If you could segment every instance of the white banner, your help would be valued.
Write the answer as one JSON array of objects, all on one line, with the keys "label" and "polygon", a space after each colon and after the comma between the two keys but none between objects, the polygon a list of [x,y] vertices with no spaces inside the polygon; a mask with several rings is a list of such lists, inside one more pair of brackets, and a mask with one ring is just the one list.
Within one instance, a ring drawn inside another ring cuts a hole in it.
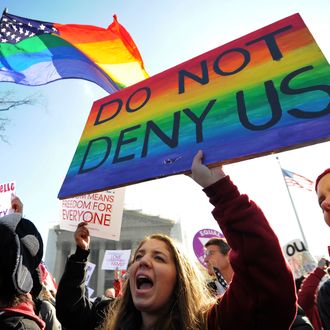
[{"label": "white banner", "polygon": [[11,203],[12,197],[16,195],[15,191],[16,187],[16,185],[14,181],[10,181],[10,182],[0,184],[0,217],[13,213],[13,211],[11,208]]},{"label": "white banner", "polygon": [[127,268],[131,252],[131,250],[106,250],[105,253],[102,265],[102,269],[105,270],[126,270]]},{"label": "white banner", "polygon": [[295,239],[286,244],[283,248],[285,256],[293,272],[295,279],[297,279],[308,274],[314,270],[317,265],[317,263],[315,259],[307,249],[304,243],[300,239]]},{"label": "white banner", "polygon": [[118,189],[84,195],[69,199],[61,200],[61,209],[60,228],[65,230],[74,231],[76,230],[78,224],[83,221],[88,223],[88,228],[91,236],[118,241],[120,240],[120,235],[124,203],[125,188],[120,188]]}]

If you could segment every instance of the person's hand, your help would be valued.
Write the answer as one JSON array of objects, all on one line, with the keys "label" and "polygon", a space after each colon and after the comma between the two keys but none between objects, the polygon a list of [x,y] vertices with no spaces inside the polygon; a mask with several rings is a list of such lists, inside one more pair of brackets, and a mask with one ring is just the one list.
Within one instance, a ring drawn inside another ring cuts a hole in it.
[{"label": "person's hand", "polygon": [[16,195],[12,194],[11,199],[11,207],[14,211],[14,213],[22,213],[23,211],[23,203],[21,201]]},{"label": "person's hand", "polygon": [[74,234],[75,241],[77,246],[84,250],[88,250],[89,249],[90,241],[90,237],[88,228],[86,222],[82,222],[80,223],[79,223],[76,230]]},{"label": "person's hand", "polygon": [[324,270],[328,267],[329,263],[327,259],[323,258],[321,258],[318,262],[318,266],[319,268]]},{"label": "person's hand", "polygon": [[210,169],[202,163],[203,155],[203,153],[200,149],[195,156],[192,163],[191,172],[192,170],[191,178],[201,186],[204,188],[207,187],[223,178],[227,175],[222,171],[222,166],[218,167],[215,167]]}]

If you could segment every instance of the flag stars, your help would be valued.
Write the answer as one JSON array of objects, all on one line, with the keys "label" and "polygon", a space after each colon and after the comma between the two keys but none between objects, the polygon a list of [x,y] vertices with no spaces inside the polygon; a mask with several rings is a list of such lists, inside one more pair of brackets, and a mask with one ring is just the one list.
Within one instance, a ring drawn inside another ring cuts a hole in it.
[{"label": "flag stars", "polygon": [[32,21],[27,20],[21,21],[17,19],[3,17],[0,23],[0,43],[8,43],[15,44],[23,40],[37,35],[41,35],[47,33],[53,33],[52,24],[44,22]]}]

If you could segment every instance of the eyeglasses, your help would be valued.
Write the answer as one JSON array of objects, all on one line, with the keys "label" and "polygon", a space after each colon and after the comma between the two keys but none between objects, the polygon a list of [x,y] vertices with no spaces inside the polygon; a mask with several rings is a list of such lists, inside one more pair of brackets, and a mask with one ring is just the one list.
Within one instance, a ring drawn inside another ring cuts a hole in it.
[{"label": "eyeglasses", "polygon": [[217,253],[217,252],[221,253],[220,252],[219,250],[211,250],[207,251],[207,249],[204,253],[204,257],[208,257],[213,255]]}]

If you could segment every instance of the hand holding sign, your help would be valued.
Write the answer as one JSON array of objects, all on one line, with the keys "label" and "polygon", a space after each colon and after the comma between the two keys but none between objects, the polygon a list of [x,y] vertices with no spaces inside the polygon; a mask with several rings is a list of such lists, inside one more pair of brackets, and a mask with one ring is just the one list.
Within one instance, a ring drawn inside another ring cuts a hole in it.
[{"label": "hand holding sign", "polygon": [[80,222],[82,223],[79,223],[75,232],[74,236],[76,243],[77,246],[84,250],[88,250],[89,249],[90,239],[89,231],[87,225],[88,224],[84,222]]},{"label": "hand holding sign", "polygon": [[191,170],[192,168],[192,176],[191,174],[192,179],[204,188],[211,185],[212,184],[225,177],[226,176],[224,172],[223,171],[221,166],[219,167],[212,168],[210,169],[202,163],[203,157],[203,153],[200,149],[197,154],[195,156],[193,160]]},{"label": "hand holding sign", "polygon": [[326,270],[329,265],[329,261],[326,259],[325,258],[321,258],[318,262],[318,267],[323,270]]},{"label": "hand holding sign", "polygon": [[16,213],[23,213],[23,204],[19,198],[14,194],[12,192],[11,197],[11,207],[15,214]]}]

